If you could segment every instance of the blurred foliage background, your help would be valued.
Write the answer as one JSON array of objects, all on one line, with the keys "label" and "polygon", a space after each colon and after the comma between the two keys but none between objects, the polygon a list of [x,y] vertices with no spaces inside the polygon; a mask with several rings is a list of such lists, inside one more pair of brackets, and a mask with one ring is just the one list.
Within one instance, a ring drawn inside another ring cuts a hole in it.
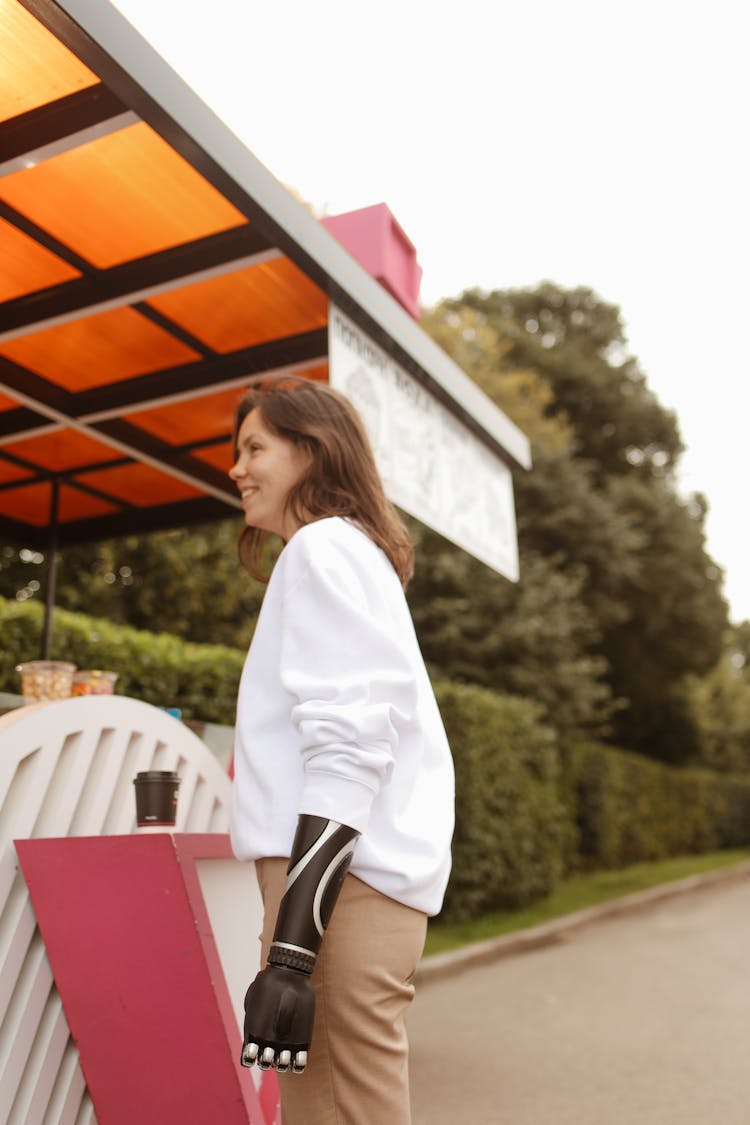
[{"label": "blurred foliage background", "polygon": [[[455,859],[443,919],[466,919],[543,898],[566,874],[750,844],[750,622],[730,623],[720,569],[705,549],[706,498],[681,493],[677,482],[682,445],[677,418],[661,406],[627,345],[621,312],[586,288],[567,290],[547,282],[532,289],[466,293],[424,312],[423,327],[531,439],[534,469],[514,476],[522,578],[513,584],[414,520],[407,520],[416,544],[416,573],[407,595],[455,756],[457,779]],[[52,656],[119,671],[118,692],[182,710],[184,719],[233,724],[237,684],[265,589],[240,569],[235,548],[241,524],[234,520],[66,549],[60,554]],[[40,653],[46,562],[43,553],[0,540],[0,690],[19,690],[15,664]]]},{"label": "blurred foliage background", "polygon": [[[750,623],[730,624],[722,590],[722,572],[704,547],[705,497],[680,494],[676,476],[683,448],[676,416],[660,405],[635,357],[629,356],[621,311],[586,288],[566,289],[547,282],[534,288],[488,292],[470,290],[423,313],[423,327],[531,439],[533,471],[514,475],[522,579],[514,585],[415,521],[409,521],[417,546],[417,570],[408,595],[424,654],[434,678],[520,697],[537,705],[540,719],[564,739],[593,739],[671,763],[701,765],[723,772],[750,771]],[[236,562],[237,520],[229,521],[69,548],[60,554],[57,605],[114,623],[164,633],[194,643],[247,649],[264,589],[245,575]],[[46,563],[42,553],[0,541],[0,596],[21,604],[43,601]],[[38,655],[29,643],[25,657]]]}]

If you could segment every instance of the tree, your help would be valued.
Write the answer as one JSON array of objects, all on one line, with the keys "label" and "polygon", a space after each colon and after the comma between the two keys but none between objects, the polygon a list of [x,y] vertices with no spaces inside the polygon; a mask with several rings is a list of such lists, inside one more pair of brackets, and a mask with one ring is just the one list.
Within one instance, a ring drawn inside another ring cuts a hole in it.
[{"label": "tree", "polygon": [[522,558],[522,579],[516,586],[426,528],[416,528],[418,566],[407,594],[421,646],[433,677],[478,684],[503,693],[522,696],[541,703],[543,719],[564,735],[603,734],[609,727],[613,706],[605,678],[606,662],[592,651],[599,634],[580,597],[585,571],[560,568],[558,560],[531,553]]},{"label": "tree", "polygon": [[706,553],[704,539],[705,502],[699,497],[680,499],[673,480],[682,445],[675,416],[658,403],[635,359],[628,355],[620,312],[587,289],[565,290],[546,282],[536,289],[482,293],[475,289],[439,305],[425,317],[425,326],[490,395],[531,437],[535,468],[515,479],[522,559],[537,553],[578,584],[578,598],[591,618],[587,652],[605,668],[611,702],[618,704],[610,737],[628,747],[671,760],[688,760],[698,752],[699,738],[685,693],[685,676],[705,673],[716,661],[727,620],[720,570]]},{"label": "tree", "polygon": [[750,773],[750,622],[746,621],[737,626],[731,626],[725,635],[723,653],[715,666],[704,678],[692,677],[689,681],[689,703],[701,737],[700,760],[714,770]]},{"label": "tree", "polygon": [[[585,288],[566,290],[547,282],[534,289],[466,293],[425,313],[422,325],[532,439],[533,471],[515,474],[521,566],[521,582],[511,584],[425,528],[413,524],[418,543],[417,573],[408,594],[420,640],[431,669],[442,675],[538,699],[548,719],[567,735],[603,733],[625,746],[677,762],[701,757],[705,730],[697,718],[692,683],[708,675],[718,662],[728,621],[720,570],[704,549],[705,500],[678,496],[674,473],[682,448],[677,421],[654,397],[635,358],[629,355],[620,311]],[[263,593],[238,567],[235,553],[236,521],[115,541],[62,552],[58,603],[139,626],[170,631],[188,639],[246,645]],[[42,555],[5,545],[0,553],[0,593],[9,596],[43,596]],[[736,634],[734,644],[750,648],[747,634]]]},{"label": "tree", "polygon": [[[582,591],[590,584],[590,569],[570,552],[570,542],[591,544],[592,553],[612,559],[611,521],[603,517],[587,465],[573,458],[573,433],[564,418],[551,412],[552,391],[539,372],[508,366],[508,345],[489,322],[474,309],[459,302],[444,302],[422,318],[426,329],[531,438],[536,466],[531,474],[516,474],[516,486],[521,563],[521,582],[513,585],[424,528],[418,532],[417,570],[409,595],[420,642],[431,667],[443,677],[469,681],[533,698],[542,704],[547,719],[566,735],[605,733],[616,705],[607,682],[607,662],[597,650],[601,639],[598,621],[588,610]],[[556,522],[567,526],[564,535],[555,530]]]},{"label": "tree", "polygon": [[547,409],[550,414],[564,417],[575,433],[576,455],[589,459],[604,473],[662,475],[673,470],[683,449],[676,417],[662,406],[649,387],[636,359],[627,353],[627,341],[620,310],[584,287],[568,290],[547,282],[532,289],[517,289],[484,294],[477,290],[466,291],[458,300],[482,316],[504,342],[506,364],[535,370],[544,378],[554,395]]}]

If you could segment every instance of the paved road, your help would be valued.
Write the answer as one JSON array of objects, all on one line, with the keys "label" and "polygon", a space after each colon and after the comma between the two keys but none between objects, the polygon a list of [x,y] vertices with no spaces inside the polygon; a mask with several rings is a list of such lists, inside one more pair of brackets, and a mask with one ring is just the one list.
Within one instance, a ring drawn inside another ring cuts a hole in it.
[{"label": "paved road", "polygon": [[686,1125],[750,1125],[750,879],[696,891],[634,914],[596,923],[547,948],[471,968],[449,978],[421,983],[410,1019],[413,1125]]}]

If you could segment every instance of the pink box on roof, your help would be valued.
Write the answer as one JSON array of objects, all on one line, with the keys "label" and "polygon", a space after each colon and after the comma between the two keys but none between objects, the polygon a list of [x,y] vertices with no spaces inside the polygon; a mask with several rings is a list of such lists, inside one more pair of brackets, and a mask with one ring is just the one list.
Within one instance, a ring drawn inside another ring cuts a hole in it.
[{"label": "pink box on roof", "polygon": [[417,261],[416,249],[386,205],[381,203],[339,215],[322,218],[322,223],[349,251],[372,276],[398,301],[413,318],[420,319],[418,299],[422,270]]}]

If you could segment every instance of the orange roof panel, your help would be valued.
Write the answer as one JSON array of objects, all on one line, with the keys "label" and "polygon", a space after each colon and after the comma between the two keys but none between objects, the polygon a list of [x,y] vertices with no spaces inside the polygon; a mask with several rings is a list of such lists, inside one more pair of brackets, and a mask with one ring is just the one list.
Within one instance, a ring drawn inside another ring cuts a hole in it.
[{"label": "orange roof panel", "polygon": [[71,52],[16,0],[0,0],[0,24],[2,31],[0,38],[0,120],[6,120],[62,97],[98,83],[98,78]]},{"label": "orange roof panel", "polygon": [[201,492],[180,480],[143,463],[131,463],[126,465],[79,474],[81,482],[143,508],[201,496]]},{"label": "orange roof panel", "polygon": [[233,442],[230,440],[218,444],[199,449],[193,451],[192,456],[197,458],[209,464],[223,472],[228,472],[234,462],[234,455]]},{"label": "orange roof panel", "polygon": [[0,259],[2,267],[0,274],[0,301],[10,300],[28,293],[80,276],[80,272],[3,219],[0,217]]},{"label": "orange roof panel", "polygon": [[296,372],[299,375],[314,381],[325,382],[329,382],[329,367],[327,363],[324,363]]},{"label": "orange roof panel", "polygon": [[95,266],[105,268],[246,223],[246,218],[145,123],[140,122],[0,179],[0,197]]},{"label": "orange roof panel", "polygon": [[200,358],[199,354],[131,308],[123,307],[58,325],[0,344],[0,354],[73,392],[84,390],[137,375],[179,365]]},{"label": "orange roof panel", "polygon": [[118,511],[120,506],[63,484],[60,489],[59,515],[62,522],[92,517]]},{"label": "orange roof panel", "polygon": [[233,388],[218,393],[196,396],[153,409],[125,415],[126,419],[155,436],[173,445],[179,445],[219,436],[232,431],[235,407],[242,393],[242,388]]},{"label": "orange roof panel", "polygon": [[73,429],[60,429],[51,432],[13,442],[1,447],[16,456],[50,471],[63,472],[108,460],[114,460],[122,455],[109,446]]},{"label": "orange roof panel", "polygon": [[[309,378],[326,380],[327,293],[306,274],[308,252],[297,266],[269,242],[278,233],[274,207],[265,207],[270,223],[258,216],[257,238],[240,206],[256,207],[253,177],[235,179],[207,136],[199,149],[189,125],[160,105],[156,91],[129,72],[119,53],[53,0],[0,0],[0,126],[8,135],[6,174],[0,178],[0,302],[3,306],[0,407],[5,444],[0,446],[0,521],[11,536],[25,523],[31,542],[41,541],[52,517],[52,500],[58,494],[61,542],[127,529],[232,510],[234,498],[229,484],[225,503],[218,474],[231,469],[233,416],[244,387],[231,385],[247,369],[291,367]],[[231,353],[263,344],[244,368]],[[164,262],[149,258],[180,248]],[[290,347],[283,340],[308,335]]]},{"label": "orange roof panel", "polygon": [[150,299],[148,303],[178,323],[217,351],[223,353],[327,326],[328,300],[326,294],[288,259],[280,258],[180,288]]},{"label": "orange roof panel", "polygon": [[[178,446],[216,437],[233,432],[235,409],[244,392],[244,387],[238,386],[212,394],[197,395],[154,408],[122,415],[126,420],[171,445]],[[296,373],[304,377],[323,382],[328,380],[328,364],[322,364]],[[212,463],[211,457],[201,457]],[[203,456],[195,451],[194,456]]]},{"label": "orange roof panel", "polygon": [[[51,500],[51,486],[49,482],[39,482],[7,491],[0,491],[0,515],[39,527],[44,527],[49,523]],[[116,506],[89,494],[63,484],[60,489],[59,504],[59,515],[62,522],[107,514],[118,510]]]},{"label": "orange roof panel", "polygon": [[22,480],[33,475],[30,471],[6,460],[0,455],[0,484],[4,484],[16,481]]}]

